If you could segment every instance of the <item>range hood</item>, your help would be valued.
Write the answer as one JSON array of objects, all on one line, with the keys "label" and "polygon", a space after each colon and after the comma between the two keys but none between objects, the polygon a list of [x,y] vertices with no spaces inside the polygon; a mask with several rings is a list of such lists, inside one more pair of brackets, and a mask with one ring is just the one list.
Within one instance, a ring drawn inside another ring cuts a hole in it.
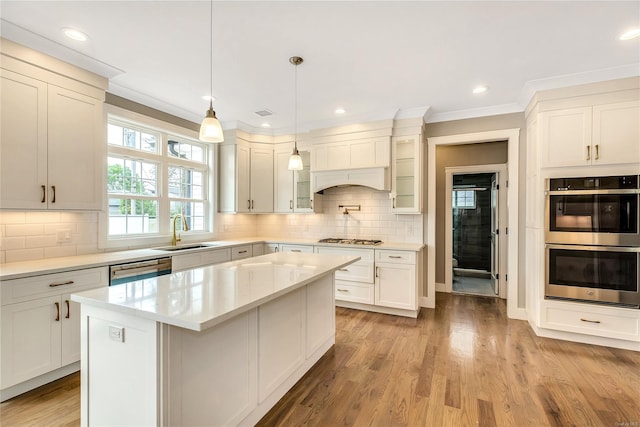
[{"label": "range hood", "polygon": [[369,168],[345,170],[311,172],[312,190],[315,193],[332,187],[351,186],[364,186],[383,191],[390,191],[390,168],[378,167],[380,168]]}]

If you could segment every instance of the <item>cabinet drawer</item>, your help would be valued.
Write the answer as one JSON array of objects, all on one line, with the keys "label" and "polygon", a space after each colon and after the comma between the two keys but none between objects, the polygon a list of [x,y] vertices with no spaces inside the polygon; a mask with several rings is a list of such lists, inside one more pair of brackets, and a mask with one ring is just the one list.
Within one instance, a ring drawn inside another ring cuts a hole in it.
[{"label": "cabinet drawer", "polygon": [[96,288],[104,286],[108,286],[108,267],[96,268],[35,276],[23,278],[2,281],[0,288],[2,305],[25,301],[43,297],[75,292],[83,290]]},{"label": "cabinet drawer", "polygon": [[354,256],[358,256],[362,259],[356,263],[359,263],[369,261],[374,261],[374,249],[355,249],[339,247],[327,246],[316,246],[316,253],[323,253],[341,255]]},{"label": "cabinet drawer", "polygon": [[581,309],[570,306],[557,306],[546,306],[543,310],[542,323],[542,327],[570,332],[613,338],[635,341],[640,341],[640,316],[634,312],[628,314],[622,313],[607,312],[608,310],[597,307],[593,307],[593,309]]},{"label": "cabinet drawer", "polygon": [[336,281],[335,286],[335,299],[345,301],[372,304],[374,303],[374,292],[373,285],[364,285],[352,283],[347,283],[339,281]]},{"label": "cabinet drawer", "polygon": [[374,269],[372,263],[359,261],[349,265],[340,269],[335,272],[335,279],[342,280],[365,283],[373,283],[374,279]]},{"label": "cabinet drawer", "polygon": [[313,246],[305,245],[287,245],[283,244],[281,245],[280,246],[280,252],[286,252],[307,253],[313,253]]},{"label": "cabinet drawer", "polygon": [[250,245],[246,245],[242,246],[239,246],[231,248],[231,259],[233,260],[237,260],[251,257],[252,255],[252,246]]},{"label": "cabinet drawer", "polygon": [[416,253],[412,251],[405,251],[383,250],[375,250],[375,256],[376,262],[388,262],[407,264],[416,264]]},{"label": "cabinet drawer", "polygon": [[217,249],[215,250],[202,252],[202,265],[208,265],[226,262],[231,260],[231,249]]}]

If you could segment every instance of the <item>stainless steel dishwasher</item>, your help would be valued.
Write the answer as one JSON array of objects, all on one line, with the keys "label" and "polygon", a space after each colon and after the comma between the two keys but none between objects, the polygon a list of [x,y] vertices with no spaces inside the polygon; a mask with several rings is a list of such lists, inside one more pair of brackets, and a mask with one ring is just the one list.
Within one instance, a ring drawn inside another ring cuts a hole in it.
[{"label": "stainless steel dishwasher", "polygon": [[127,282],[133,281],[170,274],[172,270],[172,262],[171,257],[170,257],[127,263],[112,265],[110,267],[110,279],[109,286],[116,285]]}]

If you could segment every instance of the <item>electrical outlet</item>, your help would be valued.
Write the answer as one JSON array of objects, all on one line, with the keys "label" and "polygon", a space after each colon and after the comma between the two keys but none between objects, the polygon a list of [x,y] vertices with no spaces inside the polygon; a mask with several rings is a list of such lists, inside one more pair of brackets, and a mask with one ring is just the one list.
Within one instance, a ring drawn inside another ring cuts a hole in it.
[{"label": "electrical outlet", "polygon": [[118,342],[124,342],[124,327],[109,326],[109,335],[110,339],[111,339]]},{"label": "electrical outlet", "polygon": [[57,233],[57,242],[60,243],[70,242],[71,240],[71,230],[65,230],[67,229],[63,230],[58,230]]}]

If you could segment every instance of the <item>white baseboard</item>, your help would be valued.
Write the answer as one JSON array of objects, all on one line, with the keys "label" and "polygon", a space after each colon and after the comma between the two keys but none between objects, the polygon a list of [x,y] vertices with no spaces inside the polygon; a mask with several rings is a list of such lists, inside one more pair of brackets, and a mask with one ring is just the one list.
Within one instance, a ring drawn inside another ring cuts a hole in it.
[{"label": "white baseboard", "polygon": [[436,282],[435,284],[436,292],[448,292],[444,283],[438,283]]}]

